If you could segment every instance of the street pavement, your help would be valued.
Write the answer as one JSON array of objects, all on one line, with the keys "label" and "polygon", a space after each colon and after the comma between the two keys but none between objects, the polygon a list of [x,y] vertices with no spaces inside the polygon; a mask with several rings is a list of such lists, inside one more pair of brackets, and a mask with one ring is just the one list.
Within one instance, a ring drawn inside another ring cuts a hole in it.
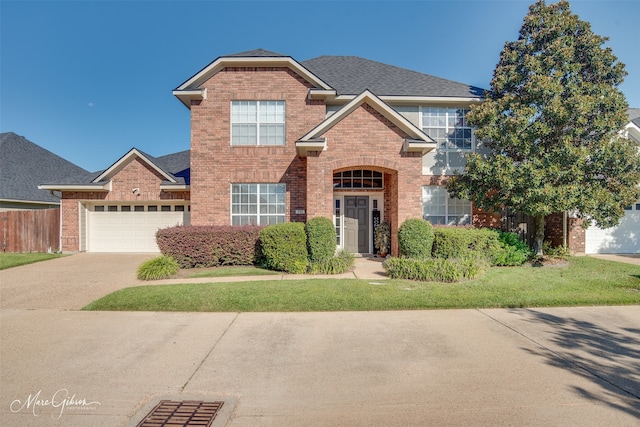
[{"label": "street pavement", "polygon": [[[631,426],[640,425],[640,306],[570,308],[303,313],[203,313],[87,312],[76,309],[95,292],[89,283],[103,283],[114,270],[121,270],[119,286],[136,286],[134,259],[82,254],[49,262],[47,276],[28,273],[43,263],[20,267],[23,285],[43,292],[27,292],[34,301],[16,296],[16,284],[6,284],[8,274],[0,274],[2,305],[0,313],[0,426],[136,426],[160,400],[200,400],[225,402],[212,426],[495,426]],[[380,280],[375,259],[359,261],[372,270],[356,269],[354,273]],[[73,258],[82,263],[95,262],[84,279],[78,279],[71,266]],[[82,292],[65,308],[59,299]],[[55,282],[58,289],[47,294],[47,283]],[[104,284],[106,290],[118,286]]]}]

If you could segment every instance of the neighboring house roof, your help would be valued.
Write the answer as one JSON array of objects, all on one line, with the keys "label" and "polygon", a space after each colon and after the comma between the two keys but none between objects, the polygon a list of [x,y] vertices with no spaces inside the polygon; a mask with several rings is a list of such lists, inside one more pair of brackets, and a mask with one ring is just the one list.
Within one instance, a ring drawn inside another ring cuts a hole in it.
[{"label": "neighboring house roof", "polygon": [[484,90],[480,88],[398,67],[354,56],[322,56],[311,60],[302,61],[301,64],[323,80],[336,90],[338,95],[357,95],[368,89],[378,96],[413,96],[483,98]]},{"label": "neighboring house roof", "polygon": [[41,182],[40,188],[51,190],[81,191],[86,190],[91,191],[108,190],[111,177],[113,176],[131,161],[136,158],[140,158],[154,169],[165,178],[161,185],[161,188],[168,189],[183,189],[190,184],[190,149],[156,158],[136,148],[132,148],[127,153],[106,169],[101,171],[66,177],[55,181]]},{"label": "neighboring house roof", "polygon": [[86,170],[41,147],[25,138],[12,132],[0,134],[0,200],[27,202],[49,204],[59,204],[60,200],[46,190],[38,189],[38,185],[44,182],[63,180],[71,176],[85,175],[89,174]]},{"label": "neighboring house roof", "polygon": [[640,108],[629,108],[628,111],[629,121],[633,123],[637,126],[640,127]]}]

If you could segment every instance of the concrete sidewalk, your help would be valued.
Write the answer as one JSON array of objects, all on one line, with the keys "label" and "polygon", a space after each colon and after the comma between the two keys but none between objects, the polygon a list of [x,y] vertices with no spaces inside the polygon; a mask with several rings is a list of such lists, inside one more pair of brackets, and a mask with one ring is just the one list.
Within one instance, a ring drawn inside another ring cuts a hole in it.
[{"label": "concrete sidewalk", "polygon": [[1,369],[0,426],[135,426],[160,399],[224,401],[223,409],[213,426],[454,426],[469,425],[636,426],[640,415],[640,307],[594,307],[588,308],[314,313],[159,313],[89,312],[49,310],[4,310],[0,311]]}]

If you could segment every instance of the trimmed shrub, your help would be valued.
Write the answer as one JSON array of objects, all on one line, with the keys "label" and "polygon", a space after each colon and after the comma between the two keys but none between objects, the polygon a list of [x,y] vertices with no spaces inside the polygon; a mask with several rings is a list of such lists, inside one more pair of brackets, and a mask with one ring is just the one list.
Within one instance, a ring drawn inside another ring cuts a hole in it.
[{"label": "trimmed shrub", "polygon": [[501,251],[497,251],[493,264],[499,266],[519,266],[531,258],[532,252],[526,243],[522,241],[516,233],[499,231],[499,240],[502,246]]},{"label": "trimmed shrub", "polygon": [[498,230],[484,228],[462,227],[436,227],[434,230],[434,240],[432,248],[432,256],[436,258],[457,258],[468,255],[473,252],[479,252],[488,258],[493,265],[499,254],[502,249],[502,245],[498,238],[499,234]]},{"label": "trimmed shrub", "polygon": [[429,222],[421,218],[407,219],[400,227],[398,231],[398,243],[400,256],[419,259],[430,257],[434,238],[433,228]]},{"label": "trimmed shrub", "polygon": [[166,279],[177,273],[180,268],[179,264],[172,258],[168,256],[162,255],[160,256],[145,262],[137,269],[137,277],[141,280],[153,280]]},{"label": "trimmed shrub", "polygon": [[262,255],[262,260],[266,268],[298,274],[306,272],[308,264],[308,257],[305,227],[304,223],[294,222],[271,225],[259,231],[260,243]]},{"label": "trimmed shrub", "polygon": [[322,262],[330,259],[334,257],[336,246],[336,231],[332,220],[325,217],[316,217],[311,219],[307,222],[305,227],[307,238],[307,244],[310,262],[315,263]]},{"label": "trimmed shrub", "polygon": [[257,250],[260,230],[264,227],[256,226],[178,226],[159,230],[156,234],[156,240],[162,253],[175,259],[182,268],[208,267],[238,265],[254,265],[257,261]]},{"label": "trimmed shrub", "polygon": [[350,270],[354,264],[354,255],[347,251],[341,250],[336,256],[319,262],[311,262],[309,266],[309,272],[312,274],[341,274]]},{"label": "trimmed shrub", "polygon": [[383,264],[388,277],[395,279],[402,279],[420,281],[428,281],[455,282],[467,279],[474,279],[485,273],[489,266],[487,259],[481,256],[468,255],[457,258],[425,258],[421,259],[403,258],[395,258],[387,259]]}]

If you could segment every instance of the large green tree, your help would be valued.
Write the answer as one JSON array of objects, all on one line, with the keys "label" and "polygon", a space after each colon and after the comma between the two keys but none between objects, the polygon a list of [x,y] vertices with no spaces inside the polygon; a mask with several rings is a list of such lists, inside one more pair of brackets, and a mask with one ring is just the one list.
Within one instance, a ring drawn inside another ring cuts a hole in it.
[{"label": "large green tree", "polygon": [[624,208],[637,200],[640,195],[637,186],[640,181],[640,157],[637,144],[619,137],[619,132],[627,122],[627,102],[618,88],[626,74],[624,64],[620,63],[609,47],[602,47],[608,39],[593,33],[589,24],[571,12],[569,3],[563,0],[551,5],[542,0],[532,4],[520,30],[518,40],[506,43],[495,70],[485,102],[472,109],[466,119],[478,128],[475,133],[491,151],[488,155],[468,155],[465,170],[450,181],[448,188],[452,196],[469,199],[482,209],[495,209],[503,206],[522,211],[535,219],[534,251],[542,256],[545,215],[572,210],[585,219],[585,224],[595,223],[604,228],[617,224],[624,213]]}]

